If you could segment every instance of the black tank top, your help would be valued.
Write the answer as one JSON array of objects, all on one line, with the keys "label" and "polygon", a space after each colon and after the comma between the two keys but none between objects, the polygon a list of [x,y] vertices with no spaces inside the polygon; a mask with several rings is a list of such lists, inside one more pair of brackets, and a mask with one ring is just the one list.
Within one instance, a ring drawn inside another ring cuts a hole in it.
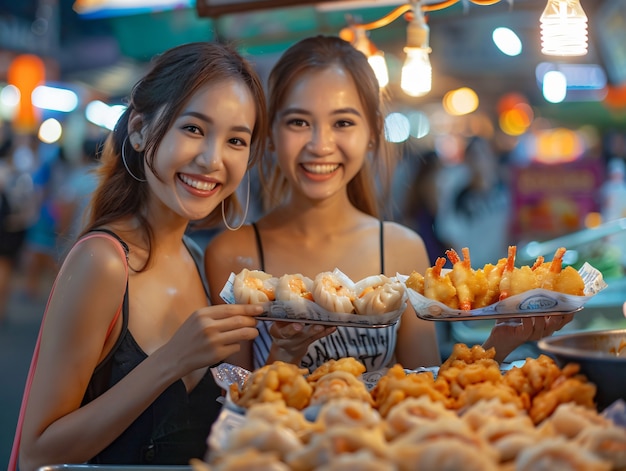
[{"label": "black tank top", "polygon": [[[178,380],[166,389],[119,437],[100,453],[88,462],[92,464],[114,464],[135,465],[140,464],[163,465],[188,465],[191,458],[204,459],[207,449],[207,439],[212,425],[219,414],[222,405],[215,400],[221,396],[221,390],[214,381],[209,368],[207,372],[194,389],[188,394],[182,380]],[[128,328],[129,311],[128,306],[128,286],[127,286],[122,309],[123,326],[119,337],[111,352],[98,366],[91,377],[82,405],[89,403],[113,386],[144,360],[147,356],[137,344]],[[206,281],[202,269],[202,252],[194,241],[185,236],[184,242],[195,261],[209,299]],[[115,234],[106,231],[118,239],[128,253],[127,245]]]}]

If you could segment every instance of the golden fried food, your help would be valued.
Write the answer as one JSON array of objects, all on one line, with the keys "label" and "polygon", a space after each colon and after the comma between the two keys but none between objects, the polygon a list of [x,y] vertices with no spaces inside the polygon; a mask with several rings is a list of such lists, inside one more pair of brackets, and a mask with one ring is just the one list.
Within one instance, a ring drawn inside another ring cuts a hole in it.
[{"label": "golden fried food", "polygon": [[564,268],[556,279],[554,285],[554,291],[561,293],[579,296],[584,296],[585,285],[580,273],[571,266],[568,266]]},{"label": "golden fried food", "polygon": [[611,420],[599,414],[597,410],[574,403],[560,403],[547,420],[556,433],[567,438],[574,438],[585,429],[599,426],[603,428],[612,424]]},{"label": "golden fried food", "polygon": [[575,442],[586,450],[591,452],[595,455],[611,463],[614,469],[619,470],[626,469],[626,428],[611,423],[604,426],[594,426],[588,427],[581,431],[580,435],[576,437]]},{"label": "golden fried food", "polygon": [[314,388],[309,383],[304,376],[308,371],[295,365],[280,361],[276,361],[257,370],[249,376],[240,392],[236,384],[231,385],[230,393],[234,403],[243,407],[248,407],[254,403],[282,401],[289,407],[293,407],[297,409],[302,409],[308,405]]},{"label": "golden fried food", "polygon": [[406,281],[405,285],[426,297],[442,303],[452,309],[459,309],[464,311],[483,308],[512,296],[537,288],[545,289],[570,295],[584,296],[584,281],[578,271],[571,267],[563,267],[563,257],[566,251],[564,247],[558,248],[551,261],[545,263],[543,255],[538,257],[532,266],[515,266],[517,247],[513,245],[508,247],[507,257],[499,259],[495,265],[488,263],[481,268],[474,269],[471,265],[470,253],[467,247],[462,248],[463,259],[454,249],[445,250],[446,255],[452,264],[452,269],[445,274],[441,271],[446,262],[445,258],[439,256],[434,266],[427,268],[423,275],[413,271]]},{"label": "golden fried food", "polygon": [[516,471],[551,471],[555,470],[572,471],[608,471],[612,469],[611,463],[601,459],[592,453],[582,448],[573,442],[569,442],[560,437],[546,439],[521,451],[516,461]]},{"label": "golden fried food", "polygon": [[459,417],[455,412],[447,408],[444,403],[432,400],[429,396],[424,395],[420,397],[409,397],[392,407],[386,418],[386,426],[385,433],[388,439],[392,440],[397,437],[417,427],[429,422],[441,420],[454,420]]},{"label": "golden fried food", "polygon": [[353,357],[345,357],[337,360],[333,359],[327,361],[321,365],[308,375],[307,380],[310,382],[314,382],[329,373],[336,371],[344,371],[349,373],[356,377],[360,375],[366,371],[366,367],[359,361]]},{"label": "golden fried food", "polygon": [[367,451],[377,458],[388,458],[388,446],[380,428],[366,429],[339,425],[315,435],[308,444],[295,450],[287,455],[285,461],[293,471],[311,471],[317,468],[331,463],[343,454],[352,454],[362,450]]},{"label": "golden fried food", "polygon": [[376,407],[384,418],[387,416],[392,407],[410,397],[419,397],[425,395],[436,401],[440,401],[444,404],[448,404],[449,398],[446,390],[447,384],[437,384],[434,379],[434,375],[430,372],[416,373],[411,373],[407,374],[401,365],[396,364],[383,375],[371,392]]},{"label": "golden fried food", "polygon": [[442,437],[435,440],[416,445],[408,446],[392,445],[392,458],[400,471],[432,470],[443,471],[498,471],[499,469],[494,459],[487,455],[473,445],[457,439],[448,437]]},{"label": "golden fried food", "polygon": [[309,403],[311,405],[318,405],[323,404],[333,399],[342,398],[347,398],[358,399],[368,403],[373,404],[373,399],[365,384],[349,372],[337,370],[323,376],[314,383],[313,390]]},{"label": "golden fried food", "polygon": [[450,307],[454,308],[458,308],[458,299],[455,286],[448,274],[442,275],[442,269],[446,262],[445,258],[439,257],[436,261],[435,265],[426,269],[424,276],[424,297],[438,301]]},{"label": "golden fried food", "polygon": [[488,285],[486,277],[483,271],[477,272],[472,269],[469,249],[466,247],[462,249],[463,257],[462,261],[454,249],[450,249],[445,252],[452,264],[452,269],[450,273],[450,278],[456,290],[460,310],[471,310],[474,304],[475,298],[484,296],[487,293]]},{"label": "golden fried food", "polygon": [[412,289],[420,294],[424,295],[424,276],[420,273],[416,271],[412,271],[411,273],[405,282],[405,284],[407,287]]},{"label": "golden fried food", "polygon": [[382,422],[382,418],[377,410],[373,408],[370,402],[352,398],[338,398],[326,403],[321,407],[316,420],[316,425],[319,430],[324,430],[339,425],[367,428],[373,428],[381,426]]}]

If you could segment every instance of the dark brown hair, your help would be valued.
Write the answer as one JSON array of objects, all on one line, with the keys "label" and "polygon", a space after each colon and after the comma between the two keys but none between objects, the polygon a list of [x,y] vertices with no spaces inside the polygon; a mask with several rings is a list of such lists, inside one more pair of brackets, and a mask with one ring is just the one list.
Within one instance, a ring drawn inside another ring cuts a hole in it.
[{"label": "dark brown hair", "polygon": [[[105,143],[98,172],[100,180],[92,199],[87,223],[83,233],[130,216],[138,217],[150,244],[152,231],[141,210],[145,206],[148,194],[147,185],[134,179],[126,169],[121,157],[122,147],[130,170],[137,178],[144,179],[143,159],[156,176],[154,159],[161,141],[189,100],[200,88],[213,82],[240,81],[246,85],[254,98],[256,107],[256,119],[251,141],[249,168],[262,156],[267,132],[267,114],[263,86],[253,66],[238,53],[232,46],[213,42],[194,42],[174,47],[155,57],[149,72],[135,84],[130,95],[128,106]],[[145,148],[143,152],[136,152],[128,142],[128,124],[132,112],[138,113],[149,131],[145,135]],[[242,211],[235,192],[224,201],[227,218]],[[221,208],[219,207],[197,224],[206,227],[216,225],[221,218]]]},{"label": "dark brown hair", "polygon": [[[371,134],[372,149],[370,154],[375,158],[367,158],[361,170],[348,184],[348,196],[355,207],[371,215],[378,216],[388,189],[390,170],[389,149],[384,138],[384,119],[382,111],[381,93],[377,79],[364,54],[339,37],[319,35],[301,40],[286,50],[270,72],[268,83],[268,109],[270,126],[274,121],[279,110],[296,80],[308,73],[325,69],[337,64],[352,77],[363,107]],[[280,204],[287,194],[287,181],[272,157],[262,160],[259,172],[268,199],[266,203],[267,209]],[[377,198],[376,189],[381,187],[376,184],[382,183],[382,198]],[[377,182],[374,173],[379,177]]]}]

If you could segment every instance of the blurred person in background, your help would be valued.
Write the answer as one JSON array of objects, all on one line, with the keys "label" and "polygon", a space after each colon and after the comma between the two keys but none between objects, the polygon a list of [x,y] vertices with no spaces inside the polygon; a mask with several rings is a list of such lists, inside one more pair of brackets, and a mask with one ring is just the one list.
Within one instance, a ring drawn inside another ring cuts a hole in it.
[{"label": "blurred person in background", "polygon": [[[626,218],[626,161],[620,157],[613,157],[608,161],[607,168],[607,174],[605,182],[601,185],[599,193],[602,222],[608,222],[623,218]],[[626,230],[608,237],[608,241],[614,248],[620,252],[619,257],[620,257],[622,269],[626,268]]]},{"label": "blurred person in background", "polygon": [[39,212],[35,222],[27,231],[23,257],[24,283],[24,294],[29,299],[38,299],[43,295],[48,293],[59,266],[60,256],[58,245],[59,220],[60,216],[57,201],[61,188],[69,173],[69,167],[63,147],[56,145],[40,144],[38,150],[38,160],[39,164],[33,175],[35,194],[35,199]]},{"label": "blurred person in background", "polygon": [[12,135],[9,129],[5,127],[4,135],[0,144],[0,324],[4,321],[7,314],[6,310],[13,287],[13,276],[19,268],[27,231],[33,224],[37,216],[37,211],[32,174],[35,163],[35,154],[33,149],[35,137],[29,135],[19,134]]},{"label": "blurred person in background", "polygon": [[97,170],[99,162],[99,157],[105,138],[86,138],[83,143],[80,156],[72,165],[65,180],[62,184],[55,201],[58,214],[58,231],[57,236],[59,252],[63,256],[79,234],[88,216],[86,212],[91,196],[97,185]]},{"label": "blurred person in background", "polygon": [[[507,256],[508,248],[511,243],[511,225],[512,201],[509,188],[501,173],[499,158],[489,141],[484,138],[475,136],[469,139],[460,168],[454,170],[461,170],[464,174],[455,188],[447,189],[440,201],[435,223],[435,228],[439,237],[451,244],[454,249],[461,254],[462,247],[468,247],[470,251],[471,263],[473,267],[481,267],[488,263],[496,263],[499,259]],[[446,182],[445,170],[440,181]]]},{"label": "blurred person in background", "polygon": [[410,186],[405,198],[403,216],[405,224],[420,234],[425,244],[431,266],[435,264],[436,258],[445,256],[445,251],[453,246],[446,241],[442,240],[435,227],[439,204],[439,187],[441,183],[441,170],[443,166],[439,157],[435,151],[430,151],[417,158],[417,168],[414,179]]}]

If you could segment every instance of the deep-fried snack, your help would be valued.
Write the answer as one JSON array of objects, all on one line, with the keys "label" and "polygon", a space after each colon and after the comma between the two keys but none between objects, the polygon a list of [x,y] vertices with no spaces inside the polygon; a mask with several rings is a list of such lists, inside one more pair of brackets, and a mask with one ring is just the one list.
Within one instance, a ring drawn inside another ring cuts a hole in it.
[{"label": "deep-fried snack", "polygon": [[547,420],[550,424],[556,433],[570,439],[575,437],[585,429],[600,426],[608,426],[612,424],[612,421],[598,413],[597,410],[586,407],[573,402],[559,404],[555,410]]},{"label": "deep-fried snack", "polygon": [[458,299],[455,287],[448,273],[442,275],[442,269],[446,262],[446,258],[438,257],[434,266],[427,268],[424,275],[424,296],[428,298],[442,303],[454,309],[458,308]]},{"label": "deep-fried snack", "polygon": [[543,434],[541,430],[536,428],[528,416],[522,415],[518,415],[517,417],[506,420],[488,420],[478,431],[479,435],[493,448],[497,451],[501,462],[507,462],[515,459],[522,450],[536,443],[543,438]]},{"label": "deep-fried snack", "polygon": [[387,416],[392,407],[410,397],[418,397],[425,395],[436,401],[440,401],[447,405],[449,398],[447,387],[447,383],[443,382],[437,383],[434,379],[434,375],[430,371],[418,373],[406,373],[400,364],[396,364],[383,375],[371,392],[376,407],[384,418]]},{"label": "deep-fried snack", "polygon": [[226,456],[240,453],[249,449],[253,449],[262,452],[271,452],[276,454],[282,459],[289,453],[302,447],[303,443],[297,436],[294,431],[284,426],[277,424],[273,424],[264,420],[258,419],[246,420],[245,426],[235,427],[229,430],[228,439],[224,441],[224,445],[221,450],[211,451],[211,461],[219,462]]},{"label": "deep-fried snack", "polygon": [[597,388],[593,383],[587,382],[583,377],[570,377],[562,376],[553,383],[549,389],[539,392],[533,399],[529,413],[530,417],[535,423],[539,423],[551,415],[560,403],[574,402],[585,407],[594,408],[595,406],[594,398],[596,394]]},{"label": "deep-fried snack", "polygon": [[323,376],[334,371],[345,371],[357,377],[366,371],[366,367],[359,361],[353,357],[344,357],[337,360],[333,359],[326,361],[307,376],[307,380],[310,382],[315,382]]},{"label": "deep-fried snack", "polygon": [[561,437],[556,437],[543,440],[536,444],[521,451],[518,456],[516,462],[516,471],[552,471],[556,470],[565,471],[608,471],[612,469],[611,463],[601,459],[573,442],[569,442]]},{"label": "deep-fried snack", "polygon": [[381,429],[377,428],[366,429],[346,426],[336,426],[312,437],[309,443],[303,447],[297,449],[287,455],[285,461],[293,471],[309,471],[331,463],[341,455],[347,453],[352,454],[364,449],[376,457],[384,459],[388,458],[388,447]]},{"label": "deep-fried snack", "polygon": [[454,438],[441,438],[426,443],[410,446],[392,446],[392,458],[400,471],[417,471],[426,470],[449,471],[499,471],[495,460],[484,454],[474,446]]},{"label": "deep-fried snack", "polygon": [[326,430],[337,425],[354,427],[373,428],[381,426],[382,422],[382,418],[377,410],[368,402],[357,399],[349,398],[334,399],[322,405],[316,419],[316,428],[319,430]]},{"label": "deep-fried snack", "polygon": [[262,420],[272,424],[289,428],[295,432],[298,437],[303,440],[307,440],[309,436],[314,430],[314,424],[307,420],[303,414],[295,408],[286,406],[282,400],[276,402],[254,403],[249,406],[246,412],[246,416],[247,420]]},{"label": "deep-fried snack", "polygon": [[457,413],[449,409],[441,402],[432,400],[429,396],[424,395],[420,397],[409,397],[392,407],[387,415],[385,433],[388,440],[392,440],[401,435],[409,431],[426,423],[439,420],[453,420],[458,419]]},{"label": "deep-fried snack", "polygon": [[247,379],[240,392],[236,384],[232,384],[230,388],[231,397],[234,403],[243,407],[248,407],[252,404],[262,402],[268,402],[283,401],[286,406],[302,409],[309,404],[313,388],[303,376],[309,371],[286,362],[277,361],[271,364],[266,365],[253,372]]},{"label": "deep-fried snack", "polygon": [[309,405],[321,405],[333,399],[344,398],[358,399],[373,405],[373,399],[365,384],[350,373],[345,371],[334,371],[323,376],[314,383],[313,392],[310,398]]},{"label": "deep-fried snack", "polygon": [[490,421],[505,421],[522,417],[530,424],[533,424],[529,417],[525,409],[521,409],[515,404],[511,402],[504,402],[498,397],[485,399],[479,401],[464,409],[460,410],[461,417],[473,430],[478,430]]},{"label": "deep-fried snack", "polygon": [[406,287],[410,288],[419,293],[420,294],[424,295],[424,276],[420,273],[416,271],[412,271],[405,282]]},{"label": "deep-fried snack", "polygon": [[593,426],[586,428],[576,437],[575,442],[587,450],[593,453],[597,456],[612,463],[613,469],[620,470],[626,469],[626,428],[610,424],[604,426]]},{"label": "deep-fried snack", "polygon": [[571,295],[583,296],[584,294],[585,286],[584,281],[579,272],[570,266],[566,266],[561,272],[555,281],[554,286],[554,291]]},{"label": "deep-fried snack", "polygon": [[450,278],[455,288],[460,309],[466,311],[472,309],[476,297],[482,297],[487,293],[488,285],[486,277],[483,271],[477,272],[472,269],[469,248],[465,247],[462,249],[463,259],[462,261],[454,249],[446,250],[446,254],[452,265],[452,269],[450,273]]}]

